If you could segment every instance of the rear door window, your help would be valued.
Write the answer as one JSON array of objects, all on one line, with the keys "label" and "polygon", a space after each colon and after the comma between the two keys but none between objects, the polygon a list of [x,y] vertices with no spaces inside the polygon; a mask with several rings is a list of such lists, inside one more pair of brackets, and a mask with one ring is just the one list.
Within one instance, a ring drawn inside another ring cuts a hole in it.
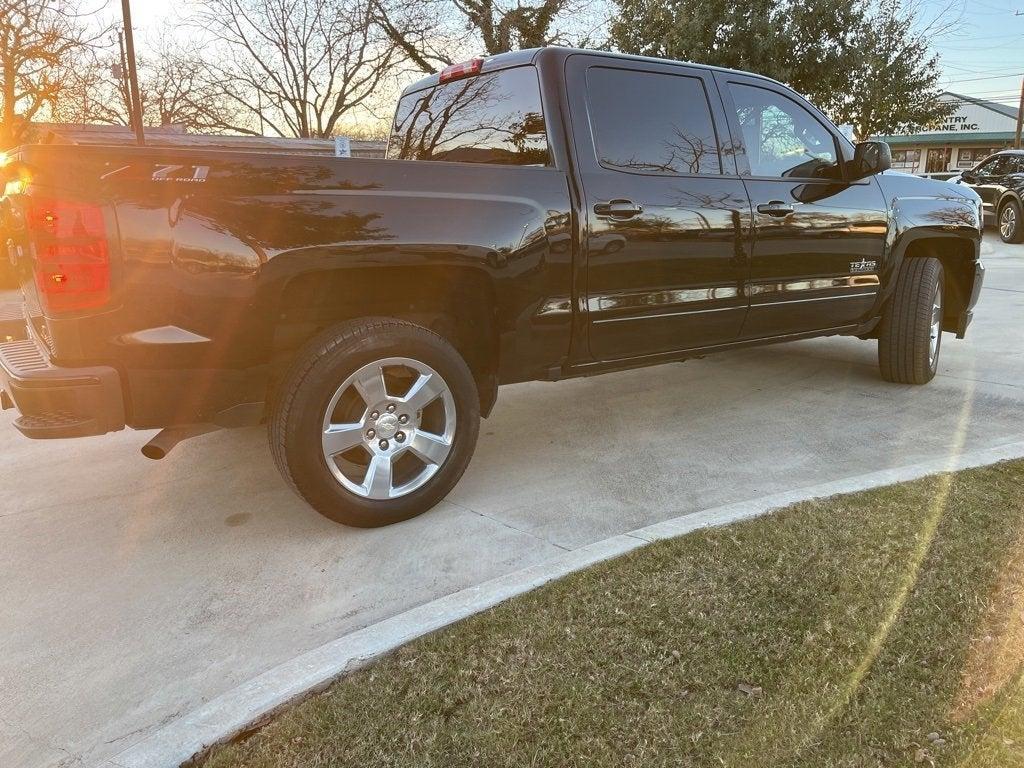
[{"label": "rear door window", "polygon": [[694,175],[718,175],[722,173],[722,165],[708,98],[702,81],[696,77],[605,67],[591,67],[587,73],[587,87],[590,118],[595,146],[600,164],[610,169],[638,173]]},{"label": "rear door window", "polygon": [[544,166],[551,164],[536,69],[529,65],[458,80],[406,95],[400,100],[390,138],[387,157],[395,159],[437,160],[495,164]]}]

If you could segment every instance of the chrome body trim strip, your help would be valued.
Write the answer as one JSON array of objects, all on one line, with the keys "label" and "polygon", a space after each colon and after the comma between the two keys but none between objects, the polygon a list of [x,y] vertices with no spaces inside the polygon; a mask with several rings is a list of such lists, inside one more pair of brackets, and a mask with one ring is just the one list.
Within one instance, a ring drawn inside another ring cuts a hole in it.
[{"label": "chrome body trim strip", "polygon": [[872,286],[877,286],[881,283],[877,274],[859,274],[839,277],[803,279],[781,282],[751,283],[748,287],[747,293],[752,296],[767,293],[785,293],[842,288],[856,288]]},{"label": "chrome body trim strip", "polygon": [[603,312],[615,310],[671,306],[738,298],[741,294],[735,285],[704,288],[662,290],[592,296],[587,299],[587,309],[591,312]]},{"label": "chrome body trim strip", "polygon": [[655,314],[636,315],[623,317],[602,318],[593,321],[595,324],[637,320],[644,320],[666,318],[688,315],[728,311],[747,310],[747,304],[739,306],[710,308]]},{"label": "chrome body trim strip", "polygon": [[854,294],[848,294],[797,299],[791,299],[783,301],[758,302],[749,304],[751,308],[770,306],[778,306],[812,302],[827,301],[856,298],[875,298],[878,292],[872,291],[870,292],[862,292]]}]

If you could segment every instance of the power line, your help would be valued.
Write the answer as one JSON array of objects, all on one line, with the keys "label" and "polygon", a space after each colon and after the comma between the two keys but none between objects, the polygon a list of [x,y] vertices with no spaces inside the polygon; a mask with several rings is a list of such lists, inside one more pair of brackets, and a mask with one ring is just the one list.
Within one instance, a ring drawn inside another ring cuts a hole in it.
[{"label": "power line", "polygon": [[961,96],[965,100],[974,99],[991,101],[1008,100],[1015,100],[1017,94],[1013,92],[1004,92],[997,94],[953,94],[956,96]]},{"label": "power line", "polygon": [[988,94],[984,95],[976,94],[950,94],[956,97],[961,97],[954,100],[958,101],[966,102],[972,99],[992,102],[1007,101],[1016,101],[1016,93],[1007,92],[1000,94]]},{"label": "power line", "polygon": [[1008,72],[1004,74],[998,74],[978,77],[958,79],[946,81],[948,84],[972,82],[995,79],[999,79],[1011,77],[1015,77],[1024,75],[1024,72]]},{"label": "power line", "polygon": [[1015,99],[1016,95],[1017,95],[1015,91],[1004,91],[997,93],[982,93],[952,94],[955,96],[964,97],[964,100],[971,99],[981,99],[990,101],[994,101],[1002,99]]},{"label": "power line", "polygon": [[[970,43],[978,41],[997,40],[1004,40],[1019,39],[1020,35],[1015,33],[1013,34],[1006,34],[987,36],[970,37],[965,41]],[[958,42],[966,42],[962,39],[958,38]],[[941,45],[940,43],[935,45]]]}]

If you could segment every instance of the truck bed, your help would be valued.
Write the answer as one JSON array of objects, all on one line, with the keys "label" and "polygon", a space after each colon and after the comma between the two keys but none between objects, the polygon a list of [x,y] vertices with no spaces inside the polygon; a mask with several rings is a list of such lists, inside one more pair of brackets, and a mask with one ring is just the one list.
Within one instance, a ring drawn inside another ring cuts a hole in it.
[{"label": "truck bed", "polygon": [[[339,304],[368,301],[407,310],[428,288],[432,293],[487,292],[508,355],[505,380],[527,379],[562,359],[569,347],[570,315],[537,317],[540,306],[569,302],[572,255],[566,175],[552,168],[493,168],[486,165],[154,148],[29,146],[15,154],[13,167],[28,181],[24,192],[0,203],[24,211],[53,199],[83,201],[102,210],[109,250],[109,301],[82,311],[50,312],[42,305],[30,258],[22,258],[17,269],[27,312],[47,358],[62,366],[101,364],[117,369],[124,392],[127,424],[141,428],[211,419],[235,407],[263,403],[276,362],[328,321]],[[23,229],[15,237],[30,252]]]}]

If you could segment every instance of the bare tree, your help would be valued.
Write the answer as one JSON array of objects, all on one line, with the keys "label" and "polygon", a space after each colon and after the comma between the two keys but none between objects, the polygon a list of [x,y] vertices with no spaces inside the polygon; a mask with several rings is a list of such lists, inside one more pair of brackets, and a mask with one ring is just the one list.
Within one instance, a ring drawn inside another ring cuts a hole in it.
[{"label": "bare tree", "polygon": [[[371,108],[377,90],[391,77],[398,57],[396,44],[373,23],[370,0],[201,0],[196,22],[215,47],[201,69],[201,80],[208,86],[218,86],[222,95],[250,124],[258,123],[258,133],[266,129],[281,136],[330,137],[340,121],[356,111]],[[252,133],[257,128],[234,124],[222,127]]]},{"label": "bare tree", "polygon": [[555,16],[566,8],[568,0],[546,0],[534,5],[524,5],[518,2],[514,6],[502,7],[493,0],[452,0],[453,4],[480,35],[487,53],[492,55],[517,49],[540,47],[554,42],[551,29]]},{"label": "bare tree", "polygon": [[86,22],[95,10],[84,10],[75,0],[0,0],[0,147],[16,145],[27,139],[31,121],[48,109],[53,108],[72,82],[72,62],[79,53],[93,44],[103,36],[104,30],[89,31]]},{"label": "bare tree", "polygon": [[400,53],[415,69],[429,74],[453,63],[452,50],[458,47],[458,41],[453,29],[446,30],[443,22],[449,0],[425,0],[410,3],[403,0],[371,0],[373,19],[398,48]]},{"label": "bare tree", "polygon": [[452,62],[446,51],[465,46],[468,41],[482,46],[485,53],[493,55],[515,50],[567,43],[582,45],[593,44],[591,39],[606,19],[596,16],[593,28],[582,27],[569,34],[569,16],[591,17],[594,8],[602,4],[578,0],[536,0],[532,2],[517,0],[429,0],[411,3],[401,0],[372,0],[375,20],[413,66],[425,73],[432,73]]},{"label": "bare tree", "polygon": [[[184,46],[170,42],[172,35],[156,35],[156,40],[138,60],[138,71],[144,123],[151,125],[182,125],[186,130],[205,131],[227,131],[255,133],[252,118],[239,114],[237,105],[229,102],[220,86],[212,83],[204,75],[203,56],[195,46]],[[124,64],[120,52],[107,50],[93,56],[83,56],[75,67],[74,84],[54,112],[61,120],[104,123],[129,126],[131,103]]]}]

